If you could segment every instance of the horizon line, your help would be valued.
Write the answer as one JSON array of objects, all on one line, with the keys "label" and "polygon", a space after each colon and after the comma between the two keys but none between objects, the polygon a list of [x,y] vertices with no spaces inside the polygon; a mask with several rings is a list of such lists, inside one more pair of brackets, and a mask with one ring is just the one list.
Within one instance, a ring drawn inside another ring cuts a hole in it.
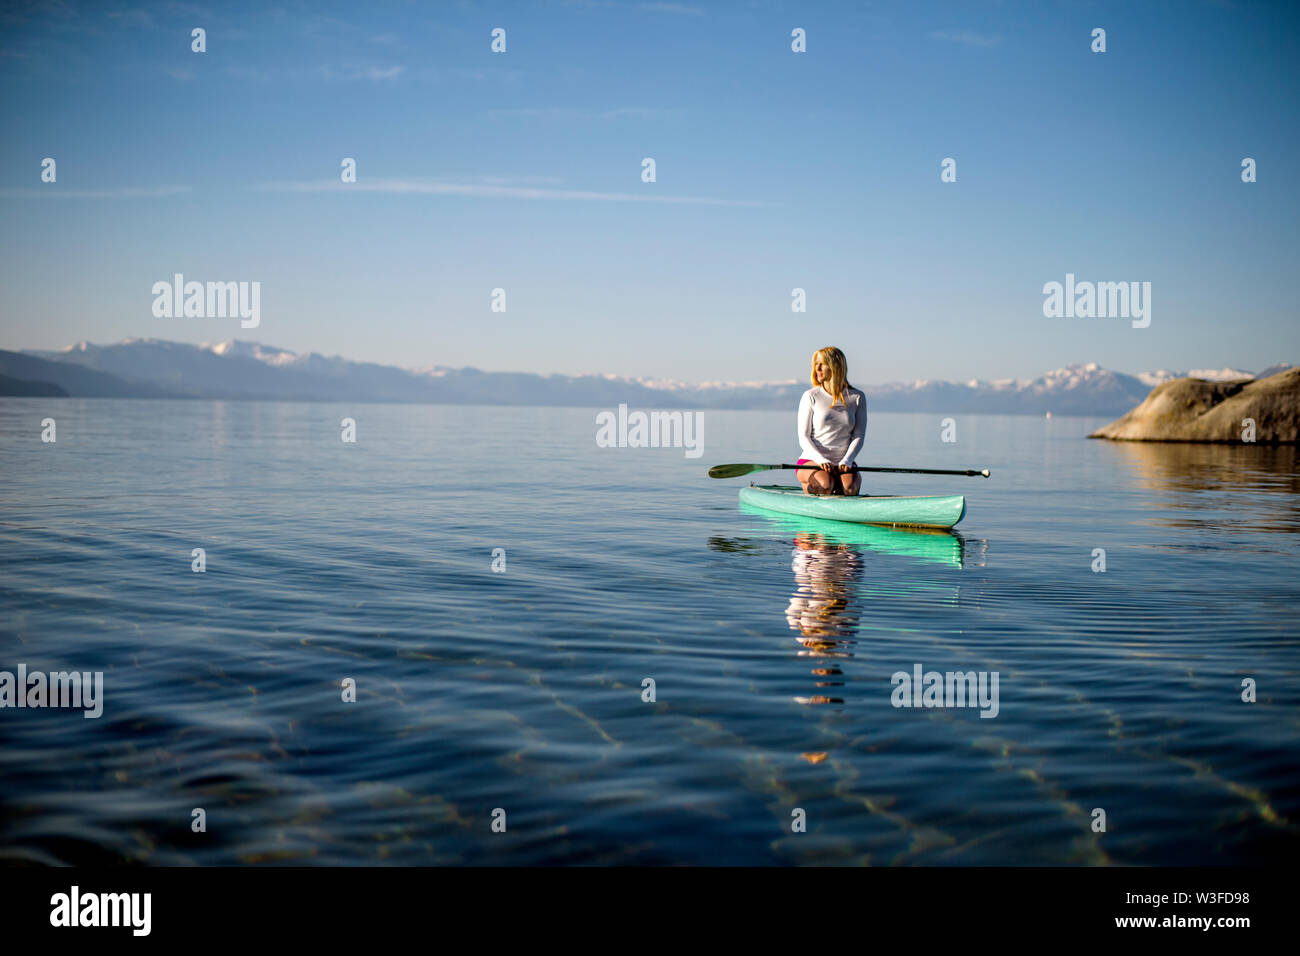
[{"label": "horizon line", "polygon": [[[681,386],[697,388],[724,387],[774,387],[800,384],[805,379],[795,378],[778,380],[734,381],[690,381],[657,375],[638,376],[607,372],[527,372],[516,369],[486,369],[468,365],[458,367],[441,365],[407,366],[352,358],[336,353],[331,355],[311,350],[297,351],[254,340],[233,338],[195,343],[140,335],[101,344],[84,338],[61,349],[49,349],[0,346],[0,350],[26,354],[38,353],[59,354],[79,351],[81,346],[103,348],[140,343],[182,346],[210,352],[224,358],[215,348],[226,345],[245,345],[288,354],[296,358],[317,356],[323,359],[378,366],[418,374],[426,374],[435,370],[480,372],[487,374],[522,374],[540,377],[593,378],[629,381],[652,388],[647,382],[662,382],[669,386]],[[1098,370],[1138,378],[1142,375],[1163,372],[1189,378],[1191,372],[1232,371],[1258,378],[1258,371],[1238,368],[1231,364],[1215,369],[1207,366],[1177,370],[1164,367],[1131,372],[1106,367],[1095,360],[1056,366],[1031,379],[1014,376],[982,379],[978,377],[960,380],[925,377],[876,382],[876,386],[928,384],[934,382],[970,387],[972,382],[985,384],[1031,382],[1050,373],[1094,366]],[[1277,361],[1264,369],[1280,366],[1296,367],[1295,363]]]}]

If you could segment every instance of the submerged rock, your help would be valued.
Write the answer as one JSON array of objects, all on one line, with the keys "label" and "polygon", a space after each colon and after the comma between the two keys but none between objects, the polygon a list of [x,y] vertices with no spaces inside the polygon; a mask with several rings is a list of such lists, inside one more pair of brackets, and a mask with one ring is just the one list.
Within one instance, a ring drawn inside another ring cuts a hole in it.
[{"label": "submerged rock", "polygon": [[1300,439],[1300,367],[1293,367],[1266,378],[1211,381],[1194,378],[1176,379],[1157,386],[1138,407],[1088,437],[1116,440],[1231,443],[1294,444]]}]

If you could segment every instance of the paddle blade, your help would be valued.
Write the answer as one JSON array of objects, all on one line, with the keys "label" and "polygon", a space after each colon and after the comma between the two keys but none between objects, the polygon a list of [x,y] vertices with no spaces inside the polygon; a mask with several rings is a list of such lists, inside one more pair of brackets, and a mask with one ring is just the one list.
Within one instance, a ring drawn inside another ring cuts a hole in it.
[{"label": "paddle blade", "polygon": [[771,466],[759,464],[723,464],[710,467],[708,474],[710,478],[730,478],[739,477],[760,471],[769,470]]}]

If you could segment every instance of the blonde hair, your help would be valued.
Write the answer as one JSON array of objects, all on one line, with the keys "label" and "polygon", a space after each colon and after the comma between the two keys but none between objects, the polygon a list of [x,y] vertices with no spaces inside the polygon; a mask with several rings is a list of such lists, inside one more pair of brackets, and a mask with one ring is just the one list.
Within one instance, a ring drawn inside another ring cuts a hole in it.
[{"label": "blonde hair", "polygon": [[[815,387],[820,384],[833,398],[833,404],[845,404],[843,391],[851,387],[847,378],[847,361],[843,352],[837,348],[828,346],[815,352],[812,359],[811,384]],[[816,367],[819,359],[831,369],[827,382],[822,383],[817,380]]]}]

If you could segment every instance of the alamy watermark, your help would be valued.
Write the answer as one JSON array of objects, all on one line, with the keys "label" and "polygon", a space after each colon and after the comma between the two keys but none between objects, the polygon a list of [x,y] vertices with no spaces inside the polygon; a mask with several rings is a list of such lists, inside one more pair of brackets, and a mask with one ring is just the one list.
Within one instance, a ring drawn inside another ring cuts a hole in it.
[{"label": "alamy watermark", "polygon": [[1147,328],[1151,321],[1151,282],[1076,282],[1074,273],[1067,273],[1065,283],[1051,281],[1044,284],[1042,291],[1045,296],[1043,307],[1044,316],[1050,318],[1131,318],[1133,328]]},{"label": "alamy watermark", "polygon": [[260,281],[220,282],[185,282],[183,274],[177,273],[172,282],[162,281],[154,283],[151,291],[155,297],[152,308],[153,316],[159,318],[241,318],[241,328],[257,328],[260,324]]},{"label": "alamy watermark", "polygon": [[49,920],[51,926],[59,928],[100,927],[124,927],[132,929],[133,936],[148,936],[151,931],[151,892],[113,893],[82,893],[79,886],[74,884],[68,893],[57,893],[50,897],[51,911]]},{"label": "alamy watermark", "polygon": [[976,671],[954,672],[923,671],[923,665],[916,663],[911,674],[905,671],[895,672],[890,679],[895,688],[891,695],[891,705],[896,708],[980,707],[980,718],[995,718],[999,712],[999,672]]},{"label": "alamy watermark", "polygon": [[0,708],[71,708],[84,709],[83,717],[89,719],[100,718],[103,708],[103,672],[74,672],[53,671],[48,674],[38,671],[28,672],[26,664],[19,663],[16,672],[0,671]]},{"label": "alamy watermark", "polygon": [[684,448],[686,458],[700,458],[703,454],[703,412],[661,411],[634,411],[629,414],[627,404],[619,404],[617,415],[611,411],[601,411],[596,416],[597,431],[596,440],[598,447],[605,448],[615,447],[624,448],[661,447]]}]

